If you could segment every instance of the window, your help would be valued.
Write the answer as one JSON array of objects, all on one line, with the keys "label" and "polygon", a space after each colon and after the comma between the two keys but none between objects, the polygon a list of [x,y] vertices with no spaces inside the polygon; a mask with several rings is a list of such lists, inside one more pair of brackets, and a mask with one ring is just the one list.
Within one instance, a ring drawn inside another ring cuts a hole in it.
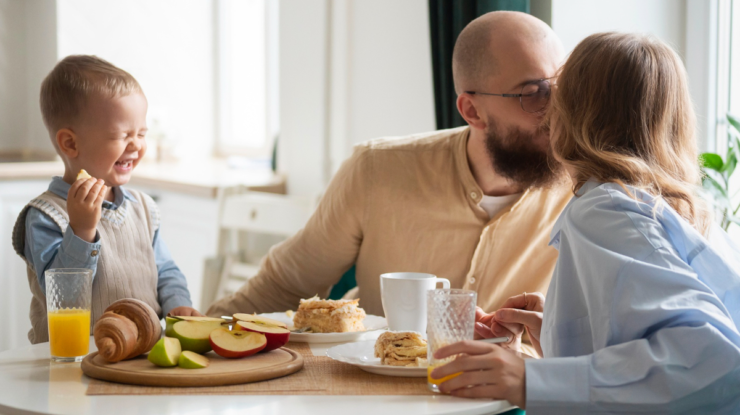
[{"label": "window", "polygon": [[[726,117],[728,112],[740,118],[740,0],[720,0],[718,6],[718,30],[717,103],[716,152],[724,158],[729,146],[733,146],[735,138],[728,135],[728,123]],[[738,206],[740,199],[740,172],[736,172],[731,179],[729,184],[730,196],[732,200],[732,206]],[[731,225],[728,230],[730,234],[736,241],[740,241],[740,226]]]},{"label": "window", "polygon": [[201,158],[205,155],[240,155],[270,159],[272,152],[272,144],[277,131],[277,2],[268,0],[131,0],[120,2],[92,0],[57,0],[57,54],[60,59],[71,54],[94,54],[131,73],[140,83],[148,99],[149,156],[155,156],[158,149],[181,159]]},{"label": "window", "polygon": [[729,143],[726,116],[728,112],[740,117],[740,49],[740,0],[723,0],[719,2],[718,41],[717,92],[717,133],[716,137],[717,145],[717,153],[724,156]]},{"label": "window", "polygon": [[218,127],[219,133],[218,152],[222,155],[240,155],[262,158],[270,158],[278,126],[278,110],[277,103],[278,91],[277,32],[278,2],[266,0],[221,0],[216,3],[217,10],[218,78]]}]

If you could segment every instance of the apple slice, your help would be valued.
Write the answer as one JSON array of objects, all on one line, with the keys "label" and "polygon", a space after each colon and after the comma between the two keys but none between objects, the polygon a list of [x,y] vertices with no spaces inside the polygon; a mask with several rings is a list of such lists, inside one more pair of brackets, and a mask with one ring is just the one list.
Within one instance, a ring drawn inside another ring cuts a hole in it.
[{"label": "apple slice", "polygon": [[183,320],[175,322],[172,326],[172,336],[179,340],[183,350],[192,351],[196,353],[203,354],[211,350],[210,342],[209,338],[212,331],[221,327],[221,321],[191,321]]},{"label": "apple slice", "polygon": [[204,368],[209,365],[209,359],[206,357],[196,353],[189,351],[183,351],[179,358],[178,362],[178,366],[182,368],[189,369],[193,369]]},{"label": "apple slice", "polygon": [[267,344],[266,338],[263,334],[240,330],[229,330],[225,328],[220,328],[210,333],[210,344],[214,352],[220,356],[227,358],[239,358],[252,355],[264,349]]},{"label": "apple slice", "polygon": [[256,321],[251,322],[249,321],[239,321],[235,324],[237,328],[243,330],[257,333],[261,333],[266,337],[267,343],[266,347],[261,351],[265,352],[277,349],[283,346],[289,341],[290,331],[284,327]]},{"label": "apple slice", "polygon": [[193,321],[200,321],[217,322],[222,323],[226,321],[225,319],[221,318],[210,317],[204,316],[168,316],[168,318],[171,318],[176,320]]},{"label": "apple slice", "polygon": [[237,313],[233,315],[235,320],[242,321],[253,322],[261,324],[268,324],[274,326],[278,326],[282,327],[287,328],[287,324],[280,321],[261,316],[254,314]]},{"label": "apple slice", "polygon": [[172,330],[173,325],[180,320],[171,316],[166,316],[165,319],[166,326],[165,329],[165,336],[170,337],[174,337],[174,334]]},{"label": "apple slice", "polygon": [[177,366],[181,353],[181,346],[178,339],[169,337],[163,337],[152,348],[147,357],[149,361],[158,366],[165,367],[170,367]]}]

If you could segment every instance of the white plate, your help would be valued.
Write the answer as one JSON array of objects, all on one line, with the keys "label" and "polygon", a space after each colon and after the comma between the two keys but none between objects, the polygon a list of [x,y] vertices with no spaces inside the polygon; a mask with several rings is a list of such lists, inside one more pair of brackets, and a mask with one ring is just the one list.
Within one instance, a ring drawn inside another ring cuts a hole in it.
[{"label": "white plate", "polygon": [[[366,315],[363,323],[366,328],[366,331],[356,332],[330,333],[290,333],[290,341],[313,343],[332,343],[351,342],[360,340],[363,335],[369,332],[382,329],[387,328],[386,318],[373,315]],[[294,330],[292,318],[287,316],[284,312],[277,312],[273,313],[266,313],[260,315],[286,323],[289,329]]]},{"label": "white plate", "polygon": [[374,349],[375,341],[364,341],[360,342],[348,343],[332,347],[326,351],[327,356],[338,361],[354,365],[368,372],[383,375],[405,377],[427,377],[427,367],[405,367],[381,365],[379,358],[374,357]]}]

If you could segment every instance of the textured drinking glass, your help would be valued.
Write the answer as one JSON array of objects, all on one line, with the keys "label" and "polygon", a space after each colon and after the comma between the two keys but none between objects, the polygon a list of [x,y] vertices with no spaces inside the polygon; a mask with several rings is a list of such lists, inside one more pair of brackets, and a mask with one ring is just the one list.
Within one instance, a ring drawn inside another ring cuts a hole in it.
[{"label": "textured drinking glass", "polygon": [[454,360],[455,356],[442,359],[434,359],[434,352],[445,346],[464,340],[472,340],[474,336],[475,310],[477,297],[476,291],[456,289],[439,289],[427,291],[427,318],[428,366],[428,387],[432,392],[439,393],[439,384],[459,375],[458,373],[439,379],[432,378],[431,373],[433,369]]},{"label": "textured drinking glass", "polygon": [[48,320],[51,360],[59,362],[80,362],[89,351],[90,323],[92,280],[92,271],[88,269],[51,269],[46,271],[45,276]]}]

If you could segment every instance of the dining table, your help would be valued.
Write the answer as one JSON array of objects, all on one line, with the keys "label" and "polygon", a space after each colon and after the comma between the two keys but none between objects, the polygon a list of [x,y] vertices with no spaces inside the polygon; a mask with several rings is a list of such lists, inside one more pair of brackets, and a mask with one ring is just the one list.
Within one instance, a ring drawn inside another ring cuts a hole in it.
[{"label": "dining table", "polygon": [[[300,415],[305,414],[379,415],[406,414],[453,414],[464,415],[497,414],[519,410],[507,401],[486,399],[469,399],[437,394],[406,396],[306,395],[183,395],[88,395],[87,390],[91,379],[83,374],[80,363],[57,363],[50,360],[49,343],[38,343],[0,353],[0,415],[31,414],[117,415],[130,414],[182,415],[229,414],[271,415],[276,414]],[[313,356],[325,356],[328,349],[335,344],[310,344]],[[90,342],[90,353],[97,350],[92,336]],[[380,382],[384,376],[378,376]]]}]

